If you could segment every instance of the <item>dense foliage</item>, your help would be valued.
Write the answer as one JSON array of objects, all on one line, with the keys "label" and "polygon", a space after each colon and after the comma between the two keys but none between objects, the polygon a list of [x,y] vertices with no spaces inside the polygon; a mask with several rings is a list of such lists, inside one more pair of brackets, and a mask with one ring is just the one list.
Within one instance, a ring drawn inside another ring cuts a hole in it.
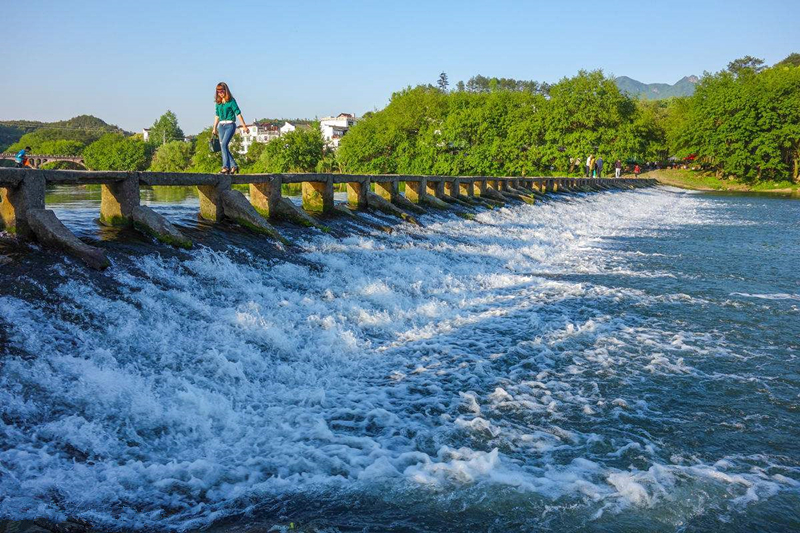
[{"label": "dense foliage", "polygon": [[590,153],[610,161],[673,163],[687,157],[723,176],[734,176],[748,181],[792,179],[800,182],[800,68],[797,54],[793,54],[775,66],[767,69],[761,59],[748,56],[732,61],[725,72],[705,75],[699,82],[694,96],[657,101],[635,100],[620,91],[612,80],[598,71],[584,72],[542,90],[537,85],[477,77],[451,91],[431,86],[420,86],[395,93],[386,109],[368,114],[344,137],[338,156],[338,164],[345,172],[374,173],[470,175],[523,175],[580,172],[580,164]]},{"label": "dense foliage", "polygon": [[292,131],[270,141],[264,145],[258,160],[252,167],[252,171],[257,172],[277,173],[286,172],[315,172],[326,153],[325,145],[318,123],[312,123],[311,128]]},{"label": "dense foliage", "polygon": [[83,155],[87,167],[93,170],[115,170],[126,171],[145,170],[149,164],[150,156],[150,150],[146,143],[140,140],[113,133],[105,135],[85,149]]},{"label": "dense foliage", "polygon": [[722,176],[734,176],[746,181],[791,179],[800,183],[800,66],[785,65],[764,69],[760,60],[748,57],[731,63],[728,70],[713,74],[706,74],[699,83],[695,95],[686,102],[679,125],[671,133],[671,147],[678,156],[696,155],[699,161]]},{"label": "dense foliage", "polygon": [[222,161],[220,153],[214,153],[209,148],[209,142],[211,138],[211,128],[209,127],[201,132],[196,139],[194,154],[192,157],[190,171],[204,173],[211,173],[218,172],[221,167]]},{"label": "dense foliage", "polygon": [[191,143],[188,143],[181,140],[175,140],[162,145],[157,148],[154,154],[152,162],[150,166],[150,171],[165,172],[181,172],[185,171],[190,167],[194,148]]},{"label": "dense foliage", "polygon": [[655,159],[663,149],[663,135],[659,130],[652,113],[643,112],[632,99],[620,93],[613,80],[598,72],[581,71],[577,76],[564,79],[549,88],[549,98],[535,90],[514,88],[483,91],[470,90],[447,92],[428,86],[421,86],[396,93],[384,110],[376,112],[353,127],[343,139],[338,155],[343,171],[362,173],[441,174],[454,175],[530,175],[553,172],[566,173],[577,158],[584,159],[590,154],[601,155],[609,162],[617,158]]},{"label": "dense foliage", "polygon": [[181,141],[185,138],[182,130],[179,126],[177,116],[169,110],[156,120],[149,130],[149,137],[148,142],[158,146],[174,141]]}]

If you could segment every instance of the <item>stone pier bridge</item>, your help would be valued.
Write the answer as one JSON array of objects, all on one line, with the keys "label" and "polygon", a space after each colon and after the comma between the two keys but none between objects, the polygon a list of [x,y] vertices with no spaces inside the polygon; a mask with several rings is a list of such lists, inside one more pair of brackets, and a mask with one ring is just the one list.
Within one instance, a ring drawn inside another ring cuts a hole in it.
[{"label": "stone pier bridge", "polygon": [[[40,168],[42,165],[53,162],[64,161],[71,162],[81,166],[86,167],[82,156],[43,155],[35,154],[29,154],[28,157],[29,164],[34,168]],[[14,160],[17,154],[9,153],[0,153],[0,160]]]},{"label": "stone pier bridge", "polygon": [[[268,219],[284,219],[306,226],[319,226],[319,216],[352,215],[354,210],[375,210],[417,224],[415,216],[429,209],[447,209],[454,205],[466,207],[497,206],[516,201],[531,203],[545,195],[618,189],[630,189],[655,185],[656,180],[623,178],[617,179],[538,177],[512,177],[313,174],[266,174],[234,175],[183,173],[82,171],[0,168],[0,228],[23,239],[58,248],[81,259],[93,268],[103,269],[110,264],[103,250],[84,243],[72,234],[45,205],[45,189],[48,184],[67,185],[100,184],[102,189],[99,221],[108,226],[131,226],[169,245],[189,248],[193,243],[164,217],[149,207],[140,204],[140,186],[197,186],[200,201],[199,216],[211,222],[227,219],[273,239],[284,240]],[[281,195],[281,184],[302,184],[302,209]],[[344,183],[347,194],[347,205],[334,205],[334,187]],[[235,184],[249,184],[250,199],[231,187]],[[400,183],[405,183],[405,191],[401,194]]]}]

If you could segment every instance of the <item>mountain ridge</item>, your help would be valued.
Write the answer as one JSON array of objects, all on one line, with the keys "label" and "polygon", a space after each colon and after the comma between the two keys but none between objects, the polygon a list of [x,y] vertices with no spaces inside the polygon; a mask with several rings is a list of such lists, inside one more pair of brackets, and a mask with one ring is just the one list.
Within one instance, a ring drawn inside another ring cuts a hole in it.
[{"label": "mountain ridge", "polygon": [[653,100],[665,99],[675,97],[679,97],[690,96],[694,93],[695,87],[700,78],[694,75],[689,76],[685,76],[673,84],[661,83],[655,83],[647,84],[626,76],[620,76],[615,78],[615,82],[620,91],[626,93],[632,97]]}]

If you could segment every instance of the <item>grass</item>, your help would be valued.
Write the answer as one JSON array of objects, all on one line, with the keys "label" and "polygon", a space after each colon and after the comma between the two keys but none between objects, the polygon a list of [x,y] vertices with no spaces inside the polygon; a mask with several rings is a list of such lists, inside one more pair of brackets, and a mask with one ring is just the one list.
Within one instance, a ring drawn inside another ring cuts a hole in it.
[{"label": "grass", "polygon": [[800,184],[796,184],[787,180],[779,181],[746,182],[736,179],[720,179],[715,174],[702,171],[675,169],[665,169],[644,173],[641,177],[657,179],[660,183],[677,187],[694,190],[715,191],[758,192],[788,194],[800,194]]}]

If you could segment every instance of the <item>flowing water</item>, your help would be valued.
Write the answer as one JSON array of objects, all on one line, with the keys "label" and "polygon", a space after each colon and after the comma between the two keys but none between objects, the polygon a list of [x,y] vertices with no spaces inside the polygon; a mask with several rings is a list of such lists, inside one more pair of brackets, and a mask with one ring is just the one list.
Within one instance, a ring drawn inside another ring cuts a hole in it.
[{"label": "flowing water", "polygon": [[715,195],[656,189],[559,197],[550,202],[483,211],[470,221],[450,215],[422,216],[425,227],[397,226],[393,235],[374,231],[295,232],[298,246],[287,251],[232,227],[226,232],[196,223],[197,198],[148,199],[201,243],[188,254],[96,229],[97,198],[70,199],[66,188],[47,198],[74,232],[105,247],[115,265],[102,275],[73,261],[39,250],[12,253],[0,274],[0,517],[82,518],[107,529],[266,531],[275,525],[316,531],[798,531],[800,521],[800,201]]}]

